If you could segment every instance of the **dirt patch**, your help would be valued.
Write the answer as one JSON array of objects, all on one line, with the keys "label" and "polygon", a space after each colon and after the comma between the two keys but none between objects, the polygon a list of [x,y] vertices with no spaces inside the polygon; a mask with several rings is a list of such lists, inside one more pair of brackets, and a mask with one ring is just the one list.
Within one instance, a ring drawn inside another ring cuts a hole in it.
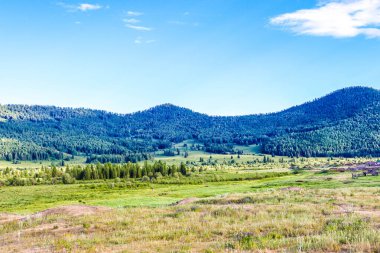
[{"label": "dirt patch", "polygon": [[24,216],[20,215],[4,213],[0,214],[0,224],[16,221],[23,221],[33,219],[42,218],[51,215],[58,215],[62,214],[68,216],[76,217],[77,216],[91,215],[110,210],[110,208],[104,207],[93,206],[79,205],[69,205],[65,206],[47,209],[43,211],[33,214]]},{"label": "dirt patch", "polygon": [[78,205],[67,205],[69,206],[65,206],[48,209],[31,215],[25,217],[25,219],[36,218],[40,218],[45,217],[51,215],[55,215],[62,214],[75,217],[77,216],[92,215],[101,212],[109,210],[111,208],[94,206]]},{"label": "dirt patch", "polygon": [[299,187],[287,187],[285,188],[281,188],[282,191],[300,191],[303,189]]},{"label": "dirt patch", "polygon": [[172,205],[184,205],[189,204],[195,202],[199,200],[198,198],[186,198],[188,199],[184,199],[177,202]]},{"label": "dirt patch", "polygon": [[356,210],[354,210],[354,206],[349,204],[333,204],[338,207],[339,210],[334,213],[339,214],[347,214],[352,213]]},{"label": "dirt patch", "polygon": [[361,215],[371,217],[375,217],[380,218],[380,210],[358,210],[354,212],[357,213]]},{"label": "dirt patch", "polygon": [[374,217],[379,218],[380,216],[380,210],[376,210],[362,209],[349,204],[334,204],[340,209],[335,213],[338,214],[355,213],[363,216],[370,217]]},{"label": "dirt patch", "polygon": [[82,230],[83,230],[83,226],[71,226],[68,224],[64,222],[58,222],[54,223],[44,223],[32,228],[23,229],[22,231],[23,235],[30,233],[36,233],[45,234],[50,233],[54,235],[57,234],[62,234],[70,232],[71,233],[78,232]]},{"label": "dirt patch", "polygon": [[0,224],[2,224],[14,221],[20,220],[24,218],[24,216],[13,214],[3,213],[1,214],[0,215]]}]

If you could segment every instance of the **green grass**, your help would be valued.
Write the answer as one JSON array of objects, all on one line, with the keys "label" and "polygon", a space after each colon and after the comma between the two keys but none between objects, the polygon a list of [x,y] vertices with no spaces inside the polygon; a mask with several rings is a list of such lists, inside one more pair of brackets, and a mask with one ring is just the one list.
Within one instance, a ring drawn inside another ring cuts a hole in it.
[{"label": "green grass", "polygon": [[[188,151],[189,155],[186,159],[182,156],[184,151],[183,144],[196,143],[193,141],[185,141],[174,146],[177,147],[181,150],[181,155],[177,156],[164,156],[162,151],[157,151],[153,160],[148,162],[160,160],[164,161],[169,164],[175,164],[177,165],[182,162],[187,163],[193,163],[198,166],[203,164],[199,162],[201,158],[207,163],[211,156],[211,163],[222,164],[228,163],[232,160],[238,165],[250,163],[254,161],[262,161],[264,156],[259,151],[257,145],[243,146],[235,146],[235,149],[243,150],[245,153],[238,158],[238,155],[231,155],[213,154],[201,151]],[[279,157],[280,156],[273,157],[267,155],[265,156],[273,160],[277,163],[264,165],[270,169],[275,168],[288,168],[293,159],[295,164],[303,166],[310,165],[308,166],[319,167],[323,165],[334,166],[338,166],[344,163],[359,163],[371,160],[374,161],[379,160],[379,158],[334,158],[332,161],[327,158],[301,158]],[[49,166],[53,164],[59,168],[60,161],[57,160],[53,161],[20,161],[16,164],[8,161],[0,161],[0,169],[11,168],[28,169],[39,168],[42,166]],[[74,160],[65,161],[65,164],[74,165],[84,165],[87,157],[79,156],[75,156]],[[262,163],[257,165],[252,165],[249,167],[258,167],[263,168]],[[278,164],[281,159],[286,162],[283,164]]]},{"label": "green grass", "polygon": [[[276,157],[274,163],[258,163],[252,164],[243,162],[231,165],[203,165],[201,173],[198,166],[188,177],[159,178],[152,182],[115,180],[101,181],[81,181],[71,185],[46,185],[11,187],[0,187],[0,213],[29,214],[55,207],[62,211],[35,218],[4,223],[0,227],[0,236],[5,243],[0,244],[0,252],[17,252],[27,249],[62,252],[268,252],[377,252],[380,247],[380,177],[368,176],[353,180],[350,173],[335,173],[323,171],[326,166],[337,166],[351,160],[337,159],[330,161],[324,158],[297,159],[293,162],[299,167],[312,167],[312,169],[301,169],[295,175],[288,168],[292,162],[278,163],[280,158]],[[78,215],[69,214],[58,207],[72,204],[112,207],[103,211]],[[171,205],[186,198],[198,198],[195,202],[182,205]],[[216,159],[224,157],[217,154]],[[175,162],[181,159],[175,158]]]},{"label": "green grass", "polygon": [[[127,207],[146,206],[155,207],[169,205],[179,200],[192,197],[203,198],[214,197],[219,195],[235,193],[265,192],[272,189],[276,189],[293,186],[308,189],[321,189],[354,188],[368,187],[375,188],[380,185],[380,177],[363,177],[356,180],[351,180],[349,173],[335,174],[322,176],[318,173],[314,172],[305,172],[300,174],[254,180],[213,182],[196,184],[137,184],[138,188],[129,188],[111,181],[103,182],[89,182],[85,184],[63,185],[49,185],[14,187],[4,187],[0,189],[0,212],[30,213],[56,206],[83,203],[91,205],[102,205],[112,207]],[[234,176],[237,174],[228,174]]]},{"label": "green grass", "polygon": [[[240,159],[234,158],[236,164],[223,164],[223,160],[230,161],[230,155],[212,155],[212,160],[218,160],[218,165],[197,165],[196,169],[202,168],[203,172],[192,173],[191,177],[175,178],[163,178],[154,183],[127,183],[122,180],[119,184],[114,181],[80,182],[73,185],[48,185],[13,187],[0,187],[0,212],[30,213],[57,206],[71,204],[83,203],[91,205],[101,205],[120,208],[141,206],[148,207],[159,207],[169,205],[179,200],[191,197],[206,198],[225,194],[238,193],[264,192],[270,190],[276,190],[287,187],[301,187],[305,189],[334,189],[375,188],[380,186],[380,177],[362,177],[352,181],[350,173],[320,173],[327,166],[338,166],[347,162],[356,162],[365,161],[365,158],[328,160],[324,158],[294,159],[294,163],[300,167],[313,167],[313,170],[303,170],[298,174],[279,177],[280,173],[290,173],[289,167],[292,162],[288,157],[285,163],[279,163],[281,157],[273,157],[274,163],[249,163],[255,159],[262,159],[262,156],[242,155]],[[179,161],[199,161],[200,156],[208,159],[210,155],[199,152],[193,152],[188,159],[182,157],[160,158],[160,159],[178,164]],[[18,165],[26,168],[33,168],[42,164],[31,162],[23,162]],[[79,157],[71,163],[83,163],[84,159]],[[1,162],[0,167],[10,165],[9,163]],[[259,178],[265,175],[271,178]],[[49,165],[47,161],[43,165]]]},{"label": "green grass", "polygon": [[260,146],[258,145],[250,145],[246,146],[240,145],[236,145],[235,144],[234,149],[237,150],[243,151],[243,154],[259,154],[261,153]]},{"label": "green grass", "polygon": [[[154,189],[142,189],[130,191],[127,195],[115,190],[101,190],[111,198],[89,201],[92,204],[100,204],[114,207],[125,206],[129,208],[119,208],[77,216],[73,216],[63,212],[52,214],[39,218],[18,222],[13,222],[0,226],[0,236],[6,243],[0,244],[0,252],[16,252],[28,249],[40,249],[44,251],[68,252],[242,252],[377,252],[380,246],[379,218],[377,215],[380,209],[380,190],[374,187],[336,188],[305,188],[295,191],[278,188],[270,188],[253,191],[249,181],[227,183],[214,183],[201,186],[188,185],[180,186],[160,186]],[[197,195],[201,200],[181,206],[166,206],[166,202]],[[60,188],[61,192],[73,193],[85,190],[89,186],[71,186],[67,188]],[[281,178],[284,187],[289,181],[296,180],[296,175]],[[100,193],[91,190],[92,198],[100,197]],[[347,212],[343,210],[347,207],[358,212]],[[280,179],[266,179],[265,182],[274,182]],[[45,186],[39,190],[47,190]],[[123,198],[128,200],[127,206]]]},{"label": "green grass", "polygon": [[[103,205],[113,207],[138,206],[157,206],[168,205],[185,198],[194,197],[204,198],[229,193],[249,192],[253,191],[252,186],[255,184],[251,181],[244,181],[240,182],[231,182],[209,183],[201,185],[164,185],[156,184],[140,189],[116,188],[110,188],[104,183],[81,185],[50,185],[36,186],[14,187],[6,187],[1,189],[0,193],[2,197],[0,200],[0,212],[30,213],[56,206],[67,204],[74,204],[83,203],[93,205]],[[99,185],[102,187],[90,187]]]}]

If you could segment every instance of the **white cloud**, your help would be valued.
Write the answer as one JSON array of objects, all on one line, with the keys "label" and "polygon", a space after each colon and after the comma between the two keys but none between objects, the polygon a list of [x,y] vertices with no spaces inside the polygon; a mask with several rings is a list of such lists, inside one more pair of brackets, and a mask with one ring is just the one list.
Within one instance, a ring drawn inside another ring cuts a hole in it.
[{"label": "white cloud", "polygon": [[58,5],[66,9],[67,11],[72,12],[80,11],[84,12],[91,11],[99,10],[103,8],[103,6],[96,4],[82,3],[74,5],[63,3],[65,2],[59,2]]},{"label": "white cloud", "polygon": [[128,16],[133,17],[142,16],[143,14],[144,13],[133,11],[128,11],[127,14]]},{"label": "white cloud", "polygon": [[[130,11],[128,11],[127,14],[128,18],[123,19],[123,23],[124,22],[126,27],[134,30],[141,31],[152,31],[153,29],[153,28],[145,26],[140,25],[136,25],[136,24],[142,22],[140,21],[142,20],[134,18],[137,17],[141,16],[144,14],[142,12]],[[137,38],[134,43],[139,44],[139,40]]]},{"label": "white cloud", "polygon": [[152,28],[143,26],[139,26],[128,24],[126,24],[126,28],[127,27],[134,30],[143,31],[149,31],[153,30]]},{"label": "white cloud", "polygon": [[86,11],[97,10],[101,9],[102,7],[101,5],[95,4],[82,3],[77,6],[78,10],[82,11]]},{"label": "white cloud", "polygon": [[370,38],[376,37],[380,37],[380,0],[323,0],[325,1],[320,1],[317,7],[312,9],[304,9],[289,13],[283,14],[279,16],[275,17],[270,20],[271,24],[287,27],[297,34],[301,34],[317,36],[329,36],[338,38],[353,37],[360,35],[366,36]]},{"label": "white cloud", "polygon": [[128,19],[123,19],[124,22],[134,24],[141,22],[140,20],[132,18]]}]

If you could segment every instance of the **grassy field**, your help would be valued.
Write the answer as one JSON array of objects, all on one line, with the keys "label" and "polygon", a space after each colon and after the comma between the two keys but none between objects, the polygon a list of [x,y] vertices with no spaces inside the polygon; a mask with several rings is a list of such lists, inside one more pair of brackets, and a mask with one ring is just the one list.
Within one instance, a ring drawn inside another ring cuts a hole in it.
[{"label": "grassy field", "polygon": [[[214,164],[224,164],[233,162],[235,164],[241,164],[250,163],[254,161],[262,161],[264,157],[270,158],[272,160],[276,163],[283,159],[286,167],[287,166],[292,163],[300,165],[308,165],[316,167],[320,167],[321,165],[338,166],[345,163],[358,163],[370,160],[379,160],[376,158],[336,158],[332,159],[326,158],[295,158],[265,155],[261,154],[258,146],[256,145],[243,146],[235,145],[233,149],[243,151],[243,154],[239,155],[235,154],[215,154],[204,152],[205,151],[190,150],[184,147],[185,144],[189,145],[194,145],[201,144],[190,140],[174,145],[174,149],[180,149],[180,155],[170,156],[165,156],[163,151],[158,151],[154,153],[154,158],[148,162],[152,163],[159,160],[160,160],[170,164],[178,164],[181,162],[194,164],[198,166],[211,163]],[[0,170],[5,168],[34,169],[39,168],[42,166],[49,166],[54,165],[61,168],[61,160],[55,160],[53,161],[19,161],[16,163],[9,161],[0,161]],[[75,156],[74,158],[64,162],[67,165],[84,165],[87,157],[81,156]],[[189,153],[185,159],[184,152]],[[281,167],[277,163],[275,167]],[[143,160],[140,164],[144,164]],[[274,166],[271,165],[272,169]]]},{"label": "grassy field", "polygon": [[[380,252],[380,177],[370,176],[352,179],[350,172],[338,173],[329,172],[327,167],[336,167],[348,162],[361,161],[366,159],[300,159],[278,162],[284,159],[276,156],[271,163],[251,163],[253,155],[246,155],[251,158],[232,164],[203,165],[204,173],[196,172],[179,179],[163,179],[150,182],[124,180],[88,181],[69,185],[59,184],[0,188],[0,252],[285,252]],[[302,169],[290,171],[288,167],[295,164]],[[227,157],[213,155],[213,159],[222,160]]]},{"label": "grassy field", "polygon": [[[76,204],[80,203],[94,205],[102,205],[112,207],[157,206],[164,206],[185,198],[194,197],[204,198],[229,193],[251,192],[255,191],[254,186],[258,187],[263,184],[275,183],[282,180],[296,180],[296,176],[284,176],[284,179],[278,177],[256,180],[251,180],[233,181],[230,173],[229,173],[231,180],[220,182],[211,182],[200,184],[138,184],[130,186],[126,183],[122,182],[116,183],[112,180],[97,182],[89,182],[84,184],[62,185],[47,185],[16,187],[4,187],[0,189],[0,193],[2,197],[0,200],[0,212],[9,212],[26,214],[61,205],[70,204]],[[217,173],[222,181],[222,177],[223,173]],[[243,173],[243,178],[249,176],[247,173]],[[231,174],[234,176],[240,174]]]}]

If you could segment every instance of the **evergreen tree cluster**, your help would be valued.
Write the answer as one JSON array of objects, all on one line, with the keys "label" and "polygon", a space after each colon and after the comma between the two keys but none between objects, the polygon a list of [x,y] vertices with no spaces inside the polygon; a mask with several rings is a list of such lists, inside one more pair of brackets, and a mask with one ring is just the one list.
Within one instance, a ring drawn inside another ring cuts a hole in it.
[{"label": "evergreen tree cluster", "polygon": [[141,166],[137,163],[114,164],[108,163],[102,164],[98,163],[97,165],[92,164],[84,166],[79,166],[71,167],[67,166],[65,172],[66,173],[77,180],[86,180],[109,179],[113,179],[117,178],[126,179],[130,178],[133,179],[140,179],[144,177],[154,178],[158,177],[175,176],[179,174],[186,176],[187,174],[187,167],[183,162],[179,166],[175,165],[169,165],[161,161],[158,161],[152,164],[146,162]]},{"label": "evergreen tree cluster", "polygon": [[77,180],[81,181],[96,180],[121,179],[127,179],[149,181],[158,178],[186,176],[188,175],[188,169],[185,163],[181,163],[178,165],[169,165],[162,161],[158,161],[151,164],[151,163],[146,162],[142,165],[135,163],[111,164],[113,163],[97,164],[90,164],[83,166],[79,165],[73,166],[68,165],[63,168],[58,168],[53,165],[49,167],[44,167],[37,169],[20,170],[7,168],[1,172],[0,179],[6,180],[4,181],[0,180],[0,184],[4,184],[16,186],[43,184],[53,184],[57,183],[72,184]]}]

